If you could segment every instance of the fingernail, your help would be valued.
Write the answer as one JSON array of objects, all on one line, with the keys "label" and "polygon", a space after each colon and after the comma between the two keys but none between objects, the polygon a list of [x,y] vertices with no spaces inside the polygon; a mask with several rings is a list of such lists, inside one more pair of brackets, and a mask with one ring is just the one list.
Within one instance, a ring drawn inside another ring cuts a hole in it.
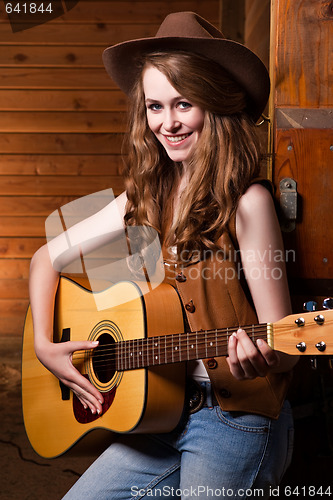
[{"label": "fingernail", "polygon": [[103,404],[103,401],[100,399],[98,400],[101,405]]},{"label": "fingernail", "polygon": [[264,344],[262,339],[257,339],[257,343],[258,347],[262,347]]},{"label": "fingernail", "polygon": [[103,412],[101,410],[97,409],[97,412],[99,415]]},{"label": "fingernail", "polygon": [[98,345],[99,343],[99,341],[94,341],[93,340],[92,345]]}]

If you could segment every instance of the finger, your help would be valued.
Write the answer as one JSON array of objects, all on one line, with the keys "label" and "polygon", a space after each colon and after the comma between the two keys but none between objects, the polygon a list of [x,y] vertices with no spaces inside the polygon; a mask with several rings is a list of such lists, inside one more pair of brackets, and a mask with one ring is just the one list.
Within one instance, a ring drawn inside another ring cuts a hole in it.
[{"label": "finger", "polygon": [[241,329],[237,331],[238,349],[238,355],[242,366],[247,378],[253,378],[258,376],[262,377],[266,375],[269,368],[264,358],[261,354],[248,336],[245,331]]},{"label": "finger", "polygon": [[95,348],[99,345],[99,341],[68,341],[70,342],[65,342],[62,344],[71,350],[67,352],[73,352],[77,351],[90,350]]},{"label": "finger", "polygon": [[74,391],[86,399],[86,400],[90,405],[93,404],[95,408],[101,411],[104,400],[103,396],[91,382],[85,377],[70,363],[70,369],[68,372],[66,379],[63,379],[62,382],[70,387]]},{"label": "finger", "polygon": [[229,367],[230,371],[235,378],[239,380],[244,378],[244,372],[239,362],[238,356],[237,353],[237,340],[235,332],[234,334],[230,336],[228,344],[228,355],[227,360]]},{"label": "finger", "polygon": [[86,391],[79,386],[73,383],[71,388],[74,393],[86,410],[88,407],[93,414],[97,413],[100,414],[102,413],[102,405],[91,393]]},{"label": "finger", "polygon": [[260,339],[257,340],[257,345],[259,350],[265,361],[270,368],[274,368],[278,366],[280,361],[278,354],[273,350],[271,348],[264,340]]}]

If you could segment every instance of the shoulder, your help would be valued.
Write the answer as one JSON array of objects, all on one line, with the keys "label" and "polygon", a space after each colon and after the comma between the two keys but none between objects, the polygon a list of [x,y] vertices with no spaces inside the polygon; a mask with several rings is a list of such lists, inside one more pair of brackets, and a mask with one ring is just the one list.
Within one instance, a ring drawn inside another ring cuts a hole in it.
[{"label": "shoulder", "polygon": [[237,238],[239,239],[248,234],[254,236],[267,230],[270,233],[277,230],[278,223],[272,196],[269,190],[261,184],[252,184],[240,199],[236,213],[236,230]]},{"label": "shoulder", "polygon": [[268,189],[261,184],[257,183],[251,185],[247,190],[241,197],[238,204],[237,213],[245,215],[250,212],[260,212],[260,211],[274,206],[272,196]]}]

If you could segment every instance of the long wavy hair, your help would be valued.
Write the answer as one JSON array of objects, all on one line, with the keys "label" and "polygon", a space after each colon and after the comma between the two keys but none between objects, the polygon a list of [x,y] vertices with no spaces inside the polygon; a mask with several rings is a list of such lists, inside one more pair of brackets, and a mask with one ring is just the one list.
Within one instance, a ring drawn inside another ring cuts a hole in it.
[{"label": "long wavy hair", "polygon": [[[126,225],[145,225],[155,228],[166,245],[177,246],[178,261],[188,260],[180,257],[186,255],[188,259],[195,253],[202,252],[207,249],[214,250],[218,248],[218,240],[227,227],[236,210],[239,199],[246,190],[254,177],[258,176],[260,168],[259,143],[254,124],[246,112],[246,96],[242,88],[217,64],[203,57],[185,52],[151,53],[141,61],[142,72],[132,92],[129,119],[129,130],[125,144],[127,159],[124,170],[125,184],[128,199],[125,218]],[[171,201],[174,197],[182,175],[182,164],[171,161],[163,147],[149,128],[147,122],[142,77],[144,71],[147,66],[153,66],[163,73],[180,95],[204,110],[204,125],[188,164],[190,175],[190,180],[182,194],[177,214],[173,215],[173,209]]]}]

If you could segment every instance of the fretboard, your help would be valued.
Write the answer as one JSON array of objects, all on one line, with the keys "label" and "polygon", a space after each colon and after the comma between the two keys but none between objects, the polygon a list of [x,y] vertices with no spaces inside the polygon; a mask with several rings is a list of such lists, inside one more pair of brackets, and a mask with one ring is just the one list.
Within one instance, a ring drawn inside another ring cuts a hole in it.
[{"label": "fretboard", "polygon": [[[176,363],[186,361],[202,359],[227,355],[229,337],[237,328],[229,328],[165,335],[154,337],[117,342],[115,348],[115,352],[116,370],[121,371],[143,368],[151,366]],[[254,343],[258,338],[267,339],[267,324],[261,324],[242,327]]]}]

